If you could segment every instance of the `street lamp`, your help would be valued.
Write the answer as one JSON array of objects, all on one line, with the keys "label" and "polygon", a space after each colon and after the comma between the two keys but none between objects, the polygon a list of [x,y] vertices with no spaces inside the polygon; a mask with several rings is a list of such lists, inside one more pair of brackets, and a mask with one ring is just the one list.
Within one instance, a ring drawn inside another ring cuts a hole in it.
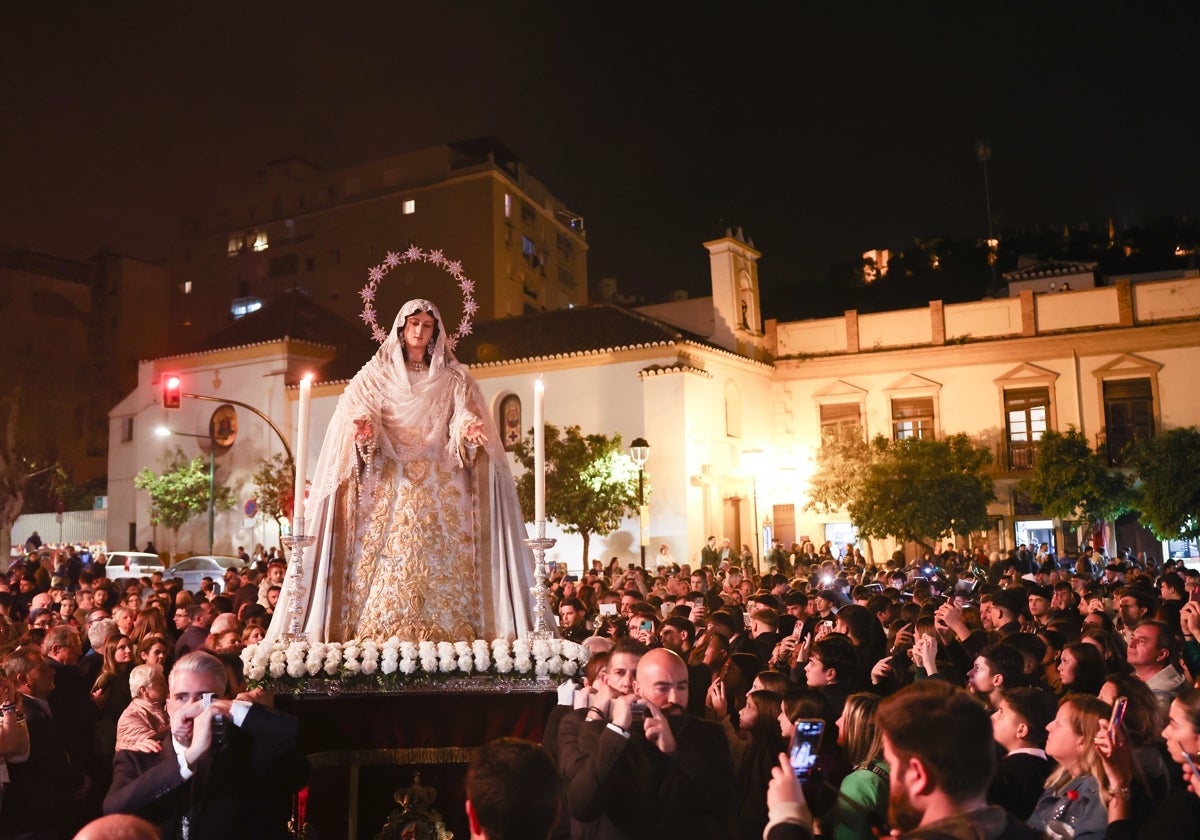
[{"label": "street lamp", "polygon": [[174,431],[164,426],[157,427],[155,431],[156,436],[163,438],[173,435],[189,437],[208,440],[210,444],[209,459],[209,493],[208,516],[208,531],[209,555],[213,554],[214,543],[215,507],[215,453],[216,443],[211,424],[210,423],[209,435],[200,435]]},{"label": "street lamp", "polygon": [[648,518],[644,503],[644,466],[648,458],[650,447],[648,443],[644,438],[638,437],[631,442],[630,448],[631,458],[638,467],[639,471],[638,494],[639,516],[639,537],[641,556],[641,568],[646,569],[646,550],[648,523]]}]

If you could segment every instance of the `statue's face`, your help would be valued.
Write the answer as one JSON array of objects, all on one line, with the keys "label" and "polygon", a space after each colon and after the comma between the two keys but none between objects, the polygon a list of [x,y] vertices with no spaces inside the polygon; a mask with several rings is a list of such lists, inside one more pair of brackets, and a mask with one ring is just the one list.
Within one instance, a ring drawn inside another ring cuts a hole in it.
[{"label": "statue's face", "polygon": [[410,359],[421,358],[425,353],[428,346],[433,338],[436,322],[432,315],[422,312],[418,312],[406,318],[403,332],[405,345]]}]

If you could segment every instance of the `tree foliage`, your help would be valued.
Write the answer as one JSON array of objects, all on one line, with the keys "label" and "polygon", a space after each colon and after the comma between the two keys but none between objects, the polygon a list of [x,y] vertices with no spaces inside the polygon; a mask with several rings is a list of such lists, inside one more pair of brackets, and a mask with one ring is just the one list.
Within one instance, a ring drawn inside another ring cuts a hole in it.
[{"label": "tree foliage", "polygon": [[[176,534],[181,526],[197,514],[208,510],[210,485],[208,459],[199,456],[189,460],[178,447],[174,453],[166,455],[162,460],[163,472],[157,475],[147,468],[143,468],[134,478],[134,487],[147,492],[151,501],[149,512],[151,525],[162,524]],[[230,488],[218,484],[214,486],[213,503],[215,510],[229,510],[235,505]]]},{"label": "tree foliage", "polygon": [[293,464],[281,453],[277,453],[270,459],[259,459],[257,471],[252,476],[260,515],[271,517],[280,527],[284,518],[290,519],[293,513],[295,469]]},{"label": "tree foliage", "polygon": [[976,445],[968,435],[959,433],[940,440],[910,438],[892,441],[880,435],[871,444],[870,461],[860,484],[853,489],[848,508],[851,520],[862,536],[876,538],[891,536],[916,542],[931,549],[930,541],[988,527],[987,505],[995,499],[994,483],[983,471],[993,458],[986,446]]},{"label": "tree foliage", "polygon": [[1125,465],[1134,469],[1137,478],[1134,505],[1139,512],[1142,523],[1151,528],[1160,539],[1194,539],[1200,535],[1200,457],[1200,430],[1193,426],[1171,430],[1145,439],[1137,439],[1125,455]]},{"label": "tree foliage", "polygon": [[[591,534],[606,535],[616,530],[625,516],[636,515],[638,495],[638,469],[628,454],[623,451],[621,435],[616,434],[611,438],[598,434],[583,435],[579,426],[569,426],[561,431],[555,425],[545,424],[546,489],[546,516],[557,523],[564,532],[581,534],[583,542],[583,560],[586,566]],[[516,481],[523,514],[527,521],[533,521],[535,513],[534,484],[534,449],[531,429],[527,437],[514,447],[514,455],[526,470]],[[648,481],[643,488],[643,499],[649,499]]]},{"label": "tree foliage", "polygon": [[1104,458],[1089,447],[1086,437],[1075,427],[1071,425],[1065,432],[1047,431],[1040,440],[1032,478],[1021,483],[1020,487],[1046,515],[1063,520],[1079,519],[1085,526],[1084,540],[1094,528],[1105,521],[1117,518],[1131,509],[1132,496],[1128,480],[1123,474],[1109,469]]},{"label": "tree foliage", "polygon": [[822,444],[816,455],[816,469],[810,481],[809,494],[810,499],[804,509],[824,514],[846,509],[865,476],[867,467],[871,460],[872,450],[869,444],[864,440],[862,427],[857,425],[834,425],[822,429]]},{"label": "tree foliage", "polygon": [[66,477],[56,461],[30,457],[26,448],[22,445],[19,432],[21,421],[23,388],[19,383],[0,400],[0,556],[6,564],[11,551],[11,535],[12,529],[23,510],[27,494],[33,486],[34,480],[41,479],[51,483],[60,482]]}]

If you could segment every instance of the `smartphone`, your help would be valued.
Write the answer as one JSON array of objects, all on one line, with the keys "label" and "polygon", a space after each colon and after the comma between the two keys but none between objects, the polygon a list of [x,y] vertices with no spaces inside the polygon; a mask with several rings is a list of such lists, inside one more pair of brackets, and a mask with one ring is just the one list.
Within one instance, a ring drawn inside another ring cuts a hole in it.
[{"label": "smartphone", "polygon": [[611,603],[599,604],[599,615],[603,616],[608,615],[616,616],[617,612],[617,605]]},{"label": "smartphone", "polygon": [[653,620],[646,618],[648,619],[644,619],[640,622],[639,629],[643,631],[653,631],[654,627],[654,623]]},{"label": "smartphone", "polygon": [[643,723],[646,716],[646,708],[645,704],[639,701],[631,703],[630,708],[633,724],[639,724]]},{"label": "smartphone", "polygon": [[214,693],[209,692],[202,694],[201,703],[203,709],[208,709],[211,705],[214,697]]},{"label": "smartphone", "polygon": [[796,723],[789,750],[789,759],[797,780],[802,783],[807,780],[817,759],[824,731],[825,723],[823,719],[798,719]]},{"label": "smartphone", "polygon": [[1126,697],[1122,696],[1116,698],[1113,704],[1112,714],[1110,720],[1110,729],[1115,730],[1121,726],[1126,710],[1128,701]]}]

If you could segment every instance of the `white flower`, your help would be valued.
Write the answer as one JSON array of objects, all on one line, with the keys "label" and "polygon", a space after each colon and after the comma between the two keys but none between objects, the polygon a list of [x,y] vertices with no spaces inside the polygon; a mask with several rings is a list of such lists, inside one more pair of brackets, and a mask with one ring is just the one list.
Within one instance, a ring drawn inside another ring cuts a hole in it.
[{"label": "white flower", "polygon": [[418,658],[418,648],[411,642],[403,642],[397,647],[402,657],[410,659]]},{"label": "white flower", "polygon": [[269,672],[272,678],[275,679],[282,677],[285,672],[287,667],[285,662],[281,661],[277,662],[272,662],[269,668]]},{"label": "white flower", "polygon": [[440,670],[444,673],[450,673],[455,670],[457,663],[453,657],[450,657],[441,661]]},{"label": "white flower", "polygon": [[438,661],[436,657],[422,657],[420,661],[422,670],[430,674],[436,673],[438,670]]},{"label": "white flower", "polygon": [[507,640],[502,638],[496,638],[491,644],[491,648],[495,657],[498,658],[502,655],[508,652],[509,648]]},{"label": "white flower", "polygon": [[559,656],[562,654],[563,644],[563,640],[559,638],[553,638],[549,640],[550,653],[554,656]]},{"label": "white flower", "polygon": [[578,666],[573,660],[564,660],[561,667],[563,675],[570,677],[574,675],[578,670]]},{"label": "white flower", "polygon": [[300,678],[306,675],[306,669],[303,661],[297,661],[289,662],[287,666],[287,675],[293,678]]},{"label": "white flower", "polygon": [[514,668],[520,673],[527,673],[531,671],[533,667],[533,664],[530,658],[527,656],[517,656],[514,660]]},{"label": "white flower", "polygon": [[324,672],[330,676],[335,676],[339,671],[340,660],[328,660],[325,665]]},{"label": "white flower", "polygon": [[549,643],[545,640],[537,640],[532,644],[531,649],[533,654],[536,659],[544,660],[549,656],[551,652]]},{"label": "white flower", "polygon": [[251,667],[247,673],[248,678],[253,681],[260,681],[264,679],[267,673],[264,667],[255,665]]},{"label": "white flower", "polygon": [[473,659],[469,653],[459,657],[457,663],[458,669],[466,673],[470,673],[474,664]]},{"label": "white flower", "polygon": [[545,661],[539,661],[536,666],[536,674],[539,676],[546,676],[549,672],[549,663]]},{"label": "white flower", "polygon": [[326,658],[328,651],[328,646],[324,643],[316,643],[310,647],[309,653],[308,655],[310,659],[315,658],[322,660]]},{"label": "white flower", "polygon": [[344,666],[346,671],[351,674],[356,674],[360,672],[361,666],[358,660],[350,658],[346,661]]},{"label": "white flower", "polygon": [[470,644],[464,641],[454,642],[453,646],[456,655],[460,657],[468,655],[471,653],[471,648]]},{"label": "white flower", "polygon": [[[405,675],[410,675],[414,673],[416,669],[416,660],[407,658],[400,660],[398,666],[398,670]],[[385,665],[385,671],[387,666]]]},{"label": "white flower", "polygon": [[495,664],[496,672],[503,674],[511,673],[514,664],[511,658],[506,657],[497,659]]},{"label": "white flower", "polygon": [[380,668],[385,675],[393,674],[397,669],[397,660],[394,658],[389,658],[385,657],[382,661]]},{"label": "white flower", "polygon": [[315,676],[322,670],[323,660],[315,660],[310,658],[306,661],[305,665],[308,676]]},{"label": "white flower", "polygon": [[426,640],[422,640],[418,645],[417,649],[419,657],[423,659],[436,654],[436,647],[432,641]]},{"label": "white flower", "polygon": [[561,652],[564,657],[576,661],[580,660],[586,648],[572,641],[566,640],[562,640]]},{"label": "white flower", "polygon": [[272,664],[277,662],[281,663],[286,661],[286,656],[284,651],[280,650],[273,650],[270,655],[269,660]]},{"label": "white flower", "polygon": [[477,671],[482,672],[486,672],[490,667],[491,662],[487,655],[479,656],[481,655],[476,655],[475,660],[475,666]]},{"label": "white flower", "polygon": [[[552,674],[559,674],[562,670],[562,660],[558,658],[551,658],[545,662],[549,673]],[[539,665],[538,673],[541,674],[543,673],[540,668],[540,663]]]},{"label": "white flower", "polygon": [[528,656],[530,652],[530,644],[528,640],[522,638],[514,641],[512,645],[512,649],[514,657]]},{"label": "white flower", "polygon": [[240,658],[244,665],[248,664],[253,658],[254,652],[258,644],[253,644],[245,647],[240,654]]},{"label": "white flower", "polygon": [[357,646],[349,645],[343,649],[343,657],[347,663],[357,660],[359,655],[359,650]]},{"label": "white flower", "polygon": [[477,659],[482,656],[489,656],[489,647],[485,640],[475,640],[471,646],[473,652]]},{"label": "white flower", "polygon": [[454,645],[448,642],[439,642],[437,645],[437,655],[441,660],[454,655]]}]

